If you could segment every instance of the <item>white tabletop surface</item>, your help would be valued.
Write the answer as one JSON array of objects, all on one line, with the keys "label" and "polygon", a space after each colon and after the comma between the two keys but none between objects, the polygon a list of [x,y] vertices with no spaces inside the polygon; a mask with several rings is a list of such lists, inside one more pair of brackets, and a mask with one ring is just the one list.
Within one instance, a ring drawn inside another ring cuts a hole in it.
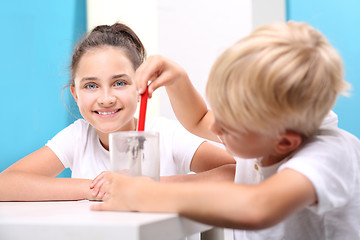
[{"label": "white tabletop surface", "polygon": [[180,239],[198,232],[202,232],[211,229],[211,227],[203,224],[198,223],[176,214],[143,213],[127,212],[106,212],[90,211],[90,205],[98,203],[87,201],[58,201],[53,202],[0,202],[0,240],[40,240],[44,239],[49,240],[65,240],[98,239],[105,240],[109,239],[144,240]]}]

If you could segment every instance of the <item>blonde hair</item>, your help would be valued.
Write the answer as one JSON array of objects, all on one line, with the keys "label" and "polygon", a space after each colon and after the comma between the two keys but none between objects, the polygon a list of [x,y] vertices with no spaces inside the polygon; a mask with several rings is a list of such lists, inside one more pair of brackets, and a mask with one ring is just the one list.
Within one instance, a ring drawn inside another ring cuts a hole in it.
[{"label": "blonde hair", "polygon": [[342,60],[336,51],[321,33],[305,23],[290,22],[284,23],[276,23],[261,27],[253,31],[250,35],[239,41],[229,48],[217,59],[212,68],[207,85],[206,93],[208,101],[214,112],[218,116],[225,122],[239,129],[249,130],[270,135],[276,135],[288,130],[293,130],[305,136],[311,136],[318,128],[335,103],[339,93],[345,94],[345,90],[350,86],[344,81]]}]

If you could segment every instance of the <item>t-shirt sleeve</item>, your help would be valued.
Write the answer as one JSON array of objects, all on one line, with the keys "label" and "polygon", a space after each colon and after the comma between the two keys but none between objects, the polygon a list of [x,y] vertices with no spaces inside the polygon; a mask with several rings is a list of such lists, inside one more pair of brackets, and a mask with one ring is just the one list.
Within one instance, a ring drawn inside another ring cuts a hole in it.
[{"label": "t-shirt sleeve", "polygon": [[159,132],[162,144],[160,147],[162,152],[167,152],[162,156],[166,158],[162,160],[162,165],[164,175],[181,174],[190,173],[190,165],[194,155],[201,143],[205,141],[205,140],[192,134],[185,129],[179,122],[160,117],[153,120],[149,122],[149,126],[152,131]]},{"label": "t-shirt sleeve", "polygon": [[76,150],[76,146],[79,141],[79,132],[81,132],[81,128],[83,127],[83,124],[82,120],[77,120],[72,124],[67,127],[61,131],[45,144],[57,155],[57,156],[60,160],[66,169],[67,168],[73,169],[72,168],[73,164],[74,152],[75,148]]},{"label": "t-shirt sleeve", "polygon": [[299,172],[308,178],[312,183],[316,191],[318,199],[318,204],[309,208],[318,213],[322,214],[326,212],[345,205],[351,198],[355,185],[356,169],[359,169],[354,165],[355,159],[355,153],[353,144],[347,139],[336,133],[336,131],[326,130],[328,132],[324,135],[316,138],[306,144],[287,162],[280,166],[279,171],[286,168],[290,168]]},{"label": "t-shirt sleeve", "polygon": [[199,137],[187,131],[180,123],[174,122],[173,125],[174,133],[173,144],[172,149],[173,147],[173,157],[178,167],[179,173],[186,173],[190,172],[190,165],[195,153],[199,147],[205,140],[205,139]]}]

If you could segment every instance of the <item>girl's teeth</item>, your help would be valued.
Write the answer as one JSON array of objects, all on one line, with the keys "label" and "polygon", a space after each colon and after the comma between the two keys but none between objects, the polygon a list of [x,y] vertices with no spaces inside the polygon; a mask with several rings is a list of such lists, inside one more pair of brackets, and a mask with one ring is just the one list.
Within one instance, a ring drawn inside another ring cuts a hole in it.
[{"label": "girl's teeth", "polygon": [[109,112],[97,112],[102,115],[107,115],[112,114],[118,111],[116,109],[115,111]]}]

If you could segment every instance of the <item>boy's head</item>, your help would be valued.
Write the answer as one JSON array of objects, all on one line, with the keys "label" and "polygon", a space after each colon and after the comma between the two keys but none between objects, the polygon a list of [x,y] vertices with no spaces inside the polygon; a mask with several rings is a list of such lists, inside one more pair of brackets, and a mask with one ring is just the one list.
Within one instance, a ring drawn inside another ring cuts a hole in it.
[{"label": "boy's head", "polygon": [[236,43],[228,49],[217,59],[212,68],[207,86],[207,98],[216,116],[220,117],[222,121],[244,131],[248,130],[268,135],[275,136],[286,131],[295,131],[304,136],[311,136],[319,127],[324,118],[329,112],[333,106],[339,93],[343,92],[348,86],[343,77],[343,68],[341,58],[321,33],[305,23],[288,22],[268,25],[257,29],[248,36]]}]

